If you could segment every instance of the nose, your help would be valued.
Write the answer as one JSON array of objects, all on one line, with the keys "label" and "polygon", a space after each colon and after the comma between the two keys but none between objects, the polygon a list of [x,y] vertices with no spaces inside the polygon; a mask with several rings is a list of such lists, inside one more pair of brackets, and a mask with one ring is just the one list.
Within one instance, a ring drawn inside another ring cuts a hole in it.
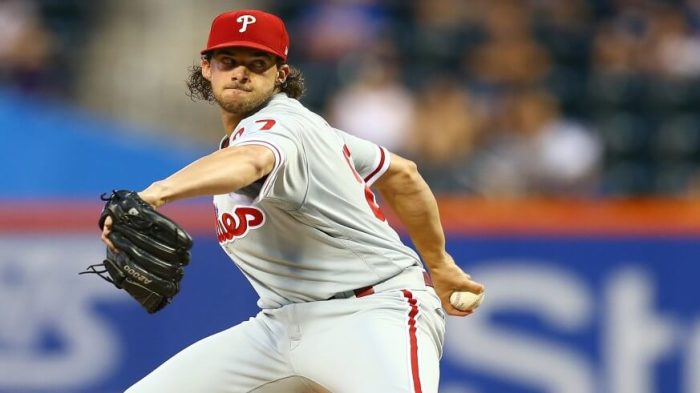
[{"label": "nose", "polygon": [[249,79],[248,69],[244,66],[240,65],[235,67],[232,71],[231,75],[231,79],[232,81],[236,81],[240,83],[248,81]]}]

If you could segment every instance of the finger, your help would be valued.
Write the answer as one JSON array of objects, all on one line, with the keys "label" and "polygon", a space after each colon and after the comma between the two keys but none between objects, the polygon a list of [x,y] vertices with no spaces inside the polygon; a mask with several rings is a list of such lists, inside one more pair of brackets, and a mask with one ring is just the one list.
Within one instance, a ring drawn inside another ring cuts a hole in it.
[{"label": "finger", "polygon": [[103,233],[101,236],[102,241],[103,241],[110,250],[116,253],[117,252],[118,252],[117,248],[114,245],[109,239],[106,234]]},{"label": "finger", "polygon": [[454,290],[473,292],[471,293],[479,294],[484,293],[485,289],[484,285],[479,283],[475,281],[468,280],[463,282],[462,282],[460,287],[459,287]]},{"label": "finger", "polygon": [[102,232],[101,237],[103,241],[104,242],[109,245],[113,247],[113,245],[110,239],[109,238],[110,230],[105,226]]},{"label": "finger", "polygon": [[467,309],[461,309],[456,307],[450,303],[450,308],[457,312],[466,312],[471,313],[475,311],[479,306],[480,305],[475,305]]},{"label": "finger", "polygon": [[465,310],[465,311],[457,309],[452,306],[447,307],[445,310],[448,315],[454,316],[461,317],[467,316],[473,313],[473,310]]},{"label": "finger", "polygon": [[449,301],[450,300],[445,299],[442,303],[443,308],[445,312],[449,315],[455,316],[459,316],[461,317],[469,315],[477,308],[475,306],[474,308],[467,310],[461,310],[453,306]]}]

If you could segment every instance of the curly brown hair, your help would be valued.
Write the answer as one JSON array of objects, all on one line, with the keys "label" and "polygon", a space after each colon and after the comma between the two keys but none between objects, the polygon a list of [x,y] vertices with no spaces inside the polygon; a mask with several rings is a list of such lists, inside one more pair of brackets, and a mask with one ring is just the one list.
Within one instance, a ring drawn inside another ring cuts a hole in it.
[{"label": "curly brown hair", "polygon": [[[194,100],[202,100],[214,103],[214,98],[210,81],[204,78],[202,74],[200,65],[194,65],[188,69],[189,73],[186,83],[188,89],[187,96]],[[300,70],[290,65],[290,72],[285,81],[279,86],[279,90],[285,93],[291,98],[298,99],[302,97],[306,90],[304,82],[304,78]],[[277,68],[284,64],[281,60],[277,60]],[[205,59],[209,61],[212,58],[208,55]]]}]

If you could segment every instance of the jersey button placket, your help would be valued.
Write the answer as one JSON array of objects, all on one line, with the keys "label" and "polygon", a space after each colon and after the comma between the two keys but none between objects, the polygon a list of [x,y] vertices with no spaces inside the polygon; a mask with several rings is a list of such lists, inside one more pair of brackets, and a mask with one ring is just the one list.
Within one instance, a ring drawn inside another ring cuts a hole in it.
[{"label": "jersey button placket", "polygon": [[302,334],[301,331],[301,327],[299,323],[299,317],[297,307],[294,303],[287,306],[288,317],[287,330],[288,334],[288,338],[290,342],[290,350],[295,349],[300,343]]}]

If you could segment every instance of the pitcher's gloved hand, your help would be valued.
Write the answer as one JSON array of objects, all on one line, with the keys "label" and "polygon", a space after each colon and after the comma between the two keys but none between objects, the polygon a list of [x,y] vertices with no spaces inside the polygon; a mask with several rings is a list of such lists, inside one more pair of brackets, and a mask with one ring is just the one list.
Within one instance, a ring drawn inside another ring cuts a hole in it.
[{"label": "pitcher's gloved hand", "polygon": [[154,313],[167,305],[178,292],[183,273],[183,267],[189,263],[192,240],[189,234],[175,222],[158,212],[133,191],[121,190],[113,192],[110,197],[102,196],[106,203],[99,219],[99,227],[104,229],[106,218],[110,217],[110,227],[107,236],[114,248],[107,247],[106,259],[101,264],[91,265],[82,273],[95,273],[131,295],[135,299],[150,313]]}]

